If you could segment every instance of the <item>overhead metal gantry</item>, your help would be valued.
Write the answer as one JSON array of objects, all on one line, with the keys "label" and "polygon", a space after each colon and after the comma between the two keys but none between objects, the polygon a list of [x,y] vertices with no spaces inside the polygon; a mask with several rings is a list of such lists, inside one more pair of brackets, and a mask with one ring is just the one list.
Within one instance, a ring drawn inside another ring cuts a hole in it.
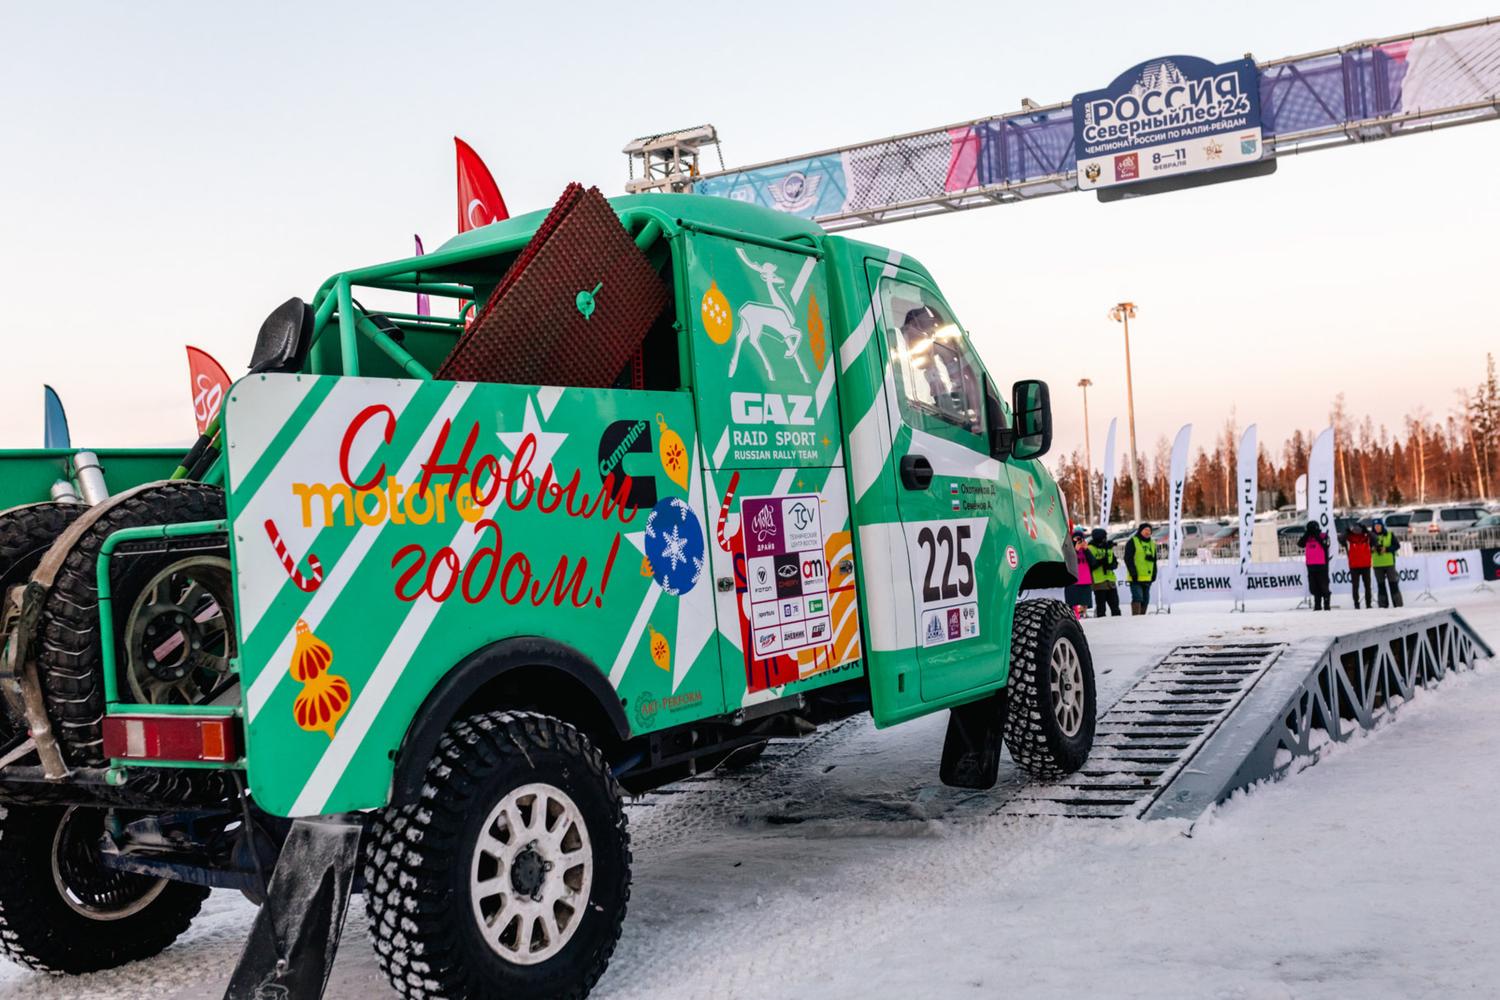
[{"label": "overhead metal gantry", "polygon": [[[630,191],[691,191],[746,201],[813,219],[831,232],[1078,191],[1072,102],[1038,106],[1025,101],[1019,111],[723,170],[701,172],[696,153],[704,144],[705,129],[689,130],[678,149],[671,133],[632,143],[625,150],[631,159]],[[1258,63],[1264,158],[1274,158],[1500,119],[1500,16]]]}]

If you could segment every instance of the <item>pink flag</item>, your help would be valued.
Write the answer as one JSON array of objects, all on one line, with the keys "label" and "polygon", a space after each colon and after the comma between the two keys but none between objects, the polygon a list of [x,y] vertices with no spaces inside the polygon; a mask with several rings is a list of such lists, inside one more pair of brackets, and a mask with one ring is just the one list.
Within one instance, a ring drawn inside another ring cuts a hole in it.
[{"label": "pink flag", "polygon": [[[418,293],[416,297],[416,311],[418,316],[427,316],[431,314],[430,297],[426,294],[422,293]],[[414,234],[415,248],[415,252],[416,256],[423,256],[425,251],[420,236]]]}]

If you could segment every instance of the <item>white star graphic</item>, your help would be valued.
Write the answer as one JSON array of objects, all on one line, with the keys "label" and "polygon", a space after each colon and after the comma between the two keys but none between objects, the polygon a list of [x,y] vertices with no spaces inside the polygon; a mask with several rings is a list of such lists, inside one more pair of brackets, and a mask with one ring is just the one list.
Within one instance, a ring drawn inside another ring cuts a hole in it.
[{"label": "white star graphic", "polygon": [[[552,459],[568,436],[565,432],[549,432],[542,429],[542,425],[537,416],[533,399],[528,397],[522,430],[515,432],[498,432],[497,436],[503,445],[514,456],[527,435],[533,435],[535,439],[535,449],[529,467],[531,474],[539,480],[546,468],[552,464]],[[561,479],[565,482],[571,476],[563,476],[560,471],[554,470],[554,480]]]}]

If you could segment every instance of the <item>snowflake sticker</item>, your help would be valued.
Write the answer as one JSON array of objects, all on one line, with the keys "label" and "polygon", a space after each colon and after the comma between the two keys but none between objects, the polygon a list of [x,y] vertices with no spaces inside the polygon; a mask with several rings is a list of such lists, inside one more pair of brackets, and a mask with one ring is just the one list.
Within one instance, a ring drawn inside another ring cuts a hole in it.
[{"label": "snowflake sticker", "polygon": [[705,551],[705,539],[699,519],[686,502],[679,498],[660,500],[653,508],[647,520],[644,539],[645,554],[655,582],[669,594],[680,596],[692,590],[702,575]]}]

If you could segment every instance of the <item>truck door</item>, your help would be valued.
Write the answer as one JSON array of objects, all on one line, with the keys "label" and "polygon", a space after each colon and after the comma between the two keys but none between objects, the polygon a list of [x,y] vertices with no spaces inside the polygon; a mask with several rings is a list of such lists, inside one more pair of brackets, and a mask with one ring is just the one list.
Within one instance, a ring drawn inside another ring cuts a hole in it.
[{"label": "truck door", "polygon": [[866,267],[889,361],[885,376],[892,444],[891,483],[902,523],[910,582],[921,698],[930,701],[997,681],[1005,671],[1017,582],[1014,513],[1009,478],[990,454],[985,401],[985,373],[966,336],[932,282],[915,272],[872,261]]},{"label": "truck door", "polygon": [[825,269],[815,248],[778,240],[743,241],[691,230],[687,235],[686,301],[692,314],[692,377],[703,452],[701,460],[710,516],[718,515],[708,537],[726,701],[730,710],[847,678],[860,668],[862,652],[835,369],[827,334],[829,299]]}]

